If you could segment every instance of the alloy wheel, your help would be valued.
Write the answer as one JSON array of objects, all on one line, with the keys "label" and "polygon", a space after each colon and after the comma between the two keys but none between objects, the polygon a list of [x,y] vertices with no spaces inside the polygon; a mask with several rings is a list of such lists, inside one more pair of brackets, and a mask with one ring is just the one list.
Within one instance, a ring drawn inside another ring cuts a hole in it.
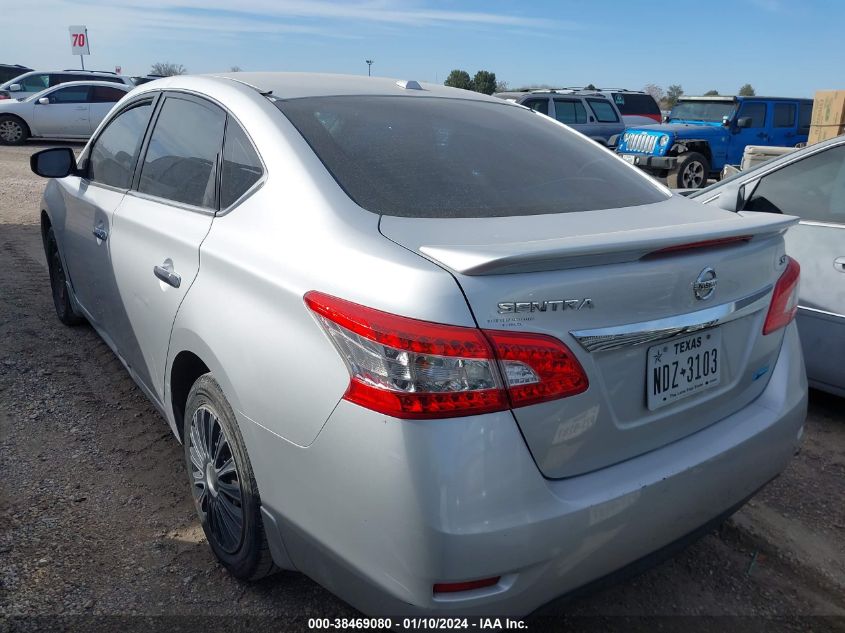
[{"label": "alloy wheel", "polygon": [[682,181],[685,188],[699,188],[705,181],[704,167],[699,161],[692,161],[685,166],[682,175]]},{"label": "alloy wheel", "polygon": [[23,128],[17,121],[11,120],[7,120],[0,122],[0,138],[9,143],[14,143],[20,140],[23,135]]},{"label": "alloy wheel", "polygon": [[240,478],[229,441],[217,415],[207,407],[201,406],[193,414],[188,438],[189,446],[192,492],[199,515],[219,547],[228,553],[236,553],[243,540],[245,522]]}]

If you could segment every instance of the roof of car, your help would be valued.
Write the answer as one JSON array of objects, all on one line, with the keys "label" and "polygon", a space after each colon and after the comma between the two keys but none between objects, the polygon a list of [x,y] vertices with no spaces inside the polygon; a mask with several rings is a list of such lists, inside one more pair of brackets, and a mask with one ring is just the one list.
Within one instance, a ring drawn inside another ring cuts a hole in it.
[{"label": "roof of car", "polygon": [[128,91],[134,87],[127,84],[119,83],[108,81],[100,81],[91,79],[93,80],[84,80],[65,82],[51,86],[44,90],[55,88],[61,88],[84,85],[85,86],[98,86],[111,87],[121,89]]},{"label": "roof of car", "polygon": [[[334,74],[279,72],[237,72],[199,76],[219,80],[234,81],[250,86],[262,93],[270,93],[274,97],[281,99],[309,97],[365,95],[388,95],[433,96],[470,99],[502,103],[499,99],[479,93],[448,87],[442,85],[415,81],[411,77],[403,79]],[[187,78],[191,76],[176,76],[157,81],[156,84],[168,87],[179,87],[181,77]]]},{"label": "roof of car", "polygon": [[754,99],[772,101],[782,100],[795,101],[801,101],[812,102],[813,98],[791,97],[780,97],[760,96],[756,95],[752,96],[736,95],[716,95],[694,96],[684,96],[679,97],[679,101],[719,101],[732,102],[741,101],[747,99]]}]

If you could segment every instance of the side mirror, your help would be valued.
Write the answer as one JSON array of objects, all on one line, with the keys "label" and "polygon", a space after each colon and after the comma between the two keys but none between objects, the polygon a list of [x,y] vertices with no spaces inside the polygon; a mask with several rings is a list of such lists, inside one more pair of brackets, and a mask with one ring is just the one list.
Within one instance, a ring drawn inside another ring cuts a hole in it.
[{"label": "side mirror", "polygon": [[607,143],[608,147],[614,148],[618,146],[619,140],[622,136],[620,134],[617,134],[613,135],[609,138]]},{"label": "side mirror", "polygon": [[67,176],[77,174],[76,160],[72,149],[64,147],[46,149],[33,154],[30,159],[30,166],[32,171],[37,175],[47,178],[63,178]]},{"label": "side mirror", "polygon": [[749,117],[742,117],[737,119],[736,126],[739,128],[750,128],[753,120]]},{"label": "side mirror", "polygon": [[715,203],[717,207],[734,212],[740,211],[744,205],[744,198],[745,184],[736,181],[730,183],[724,187],[720,193],[718,198]]},{"label": "side mirror", "polygon": [[17,92],[22,91],[22,87],[19,83],[15,83],[10,85],[7,88],[9,92]]},{"label": "side mirror", "polygon": [[50,102],[48,97],[42,97],[38,99],[38,104],[44,105],[48,105]]}]

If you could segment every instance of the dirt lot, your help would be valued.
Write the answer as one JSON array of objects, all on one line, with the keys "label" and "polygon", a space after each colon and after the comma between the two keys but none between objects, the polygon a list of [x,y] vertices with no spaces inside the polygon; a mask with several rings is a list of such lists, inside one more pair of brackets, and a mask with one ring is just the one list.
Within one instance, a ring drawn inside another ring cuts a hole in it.
[{"label": "dirt lot", "polygon": [[[89,327],[66,328],[54,316],[38,229],[38,200],[44,183],[30,174],[27,159],[36,146],[0,150],[0,482],[0,630],[43,629],[232,630],[257,626],[278,630],[304,628],[308,617],[354,615],[353,610],[311,581],[295,573],[280,574],[253,585],[233,581],[212,558],[193,512],[179,445],[104,343]],[[536,631],[565,626],[571,630],[746,630],[845,631],[845,400],[812,392],[804,448],[788,469],[724,526],[665,563],[632,580],[566,603],[554,604],[527,622]]]}]

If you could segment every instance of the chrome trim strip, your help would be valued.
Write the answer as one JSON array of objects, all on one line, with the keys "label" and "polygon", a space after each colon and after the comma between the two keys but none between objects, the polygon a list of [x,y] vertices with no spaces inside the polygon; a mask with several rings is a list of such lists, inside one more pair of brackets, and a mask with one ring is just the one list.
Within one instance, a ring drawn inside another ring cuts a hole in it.
[{"label": "chrome trim strip", "polygon": [[802,311],[810,312],[827,316],[836,317],[836,318],[845,319],[845,315],[837,313],[819,309],[803,306],[799,304],[799,312]]},{"label": "chrome trim strip", "polygon": [[585,330],[571,331],[570,334],[589,352],[612,350],[651,343],[717,326],[743,317],[768,307],[770,294],[774,286],[770,285],[761,290],[732,302],[677,316],[625,325]]}]

